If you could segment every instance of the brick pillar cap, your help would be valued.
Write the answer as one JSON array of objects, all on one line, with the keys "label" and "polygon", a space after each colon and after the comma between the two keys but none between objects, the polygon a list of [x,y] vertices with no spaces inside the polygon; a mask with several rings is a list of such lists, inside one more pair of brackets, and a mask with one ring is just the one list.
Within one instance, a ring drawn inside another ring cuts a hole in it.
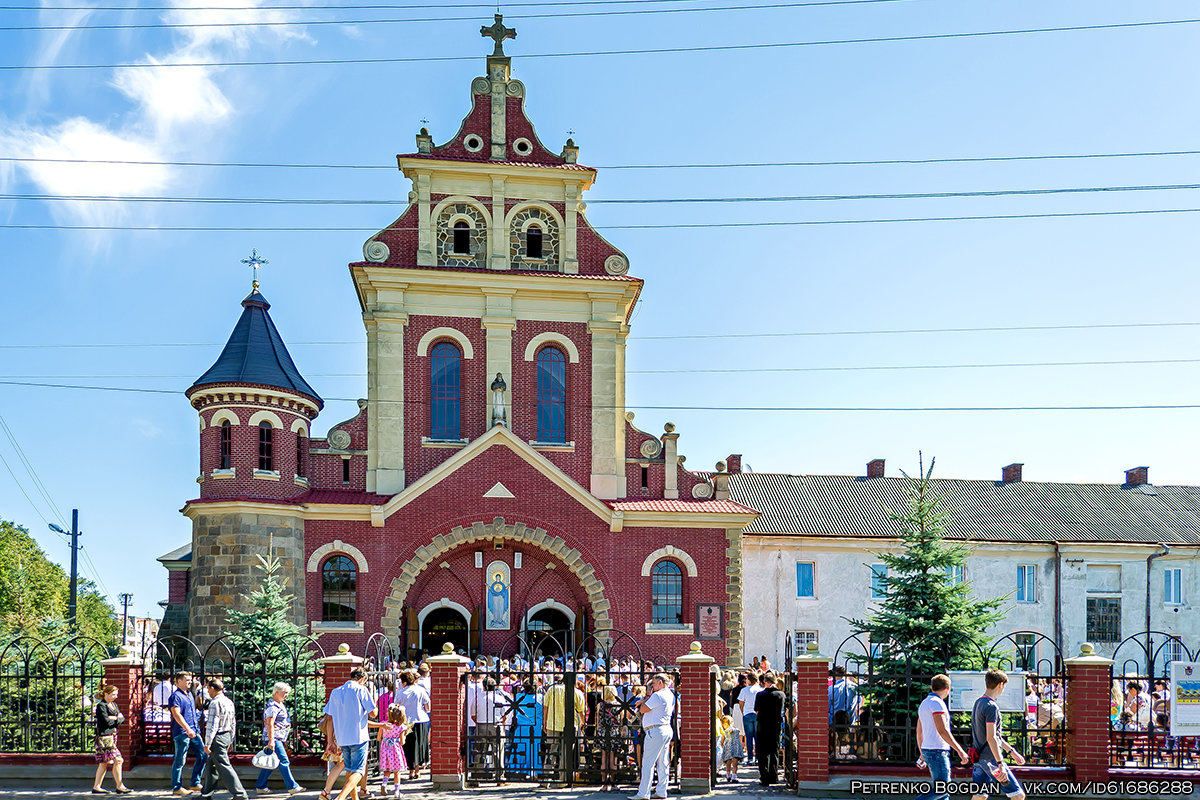
[{"label": "brick pillar cap", "polygon": [[318,660],[322,665],[338,664],[345,664],[358,665],[364,662],[362,658],[352,655],[348,644],[343,643],[338,646],[336,655],[326,657]]},{"label": "brick pillar cap", "polygon": [[447,665],[462,666],[470,662],[470,659],[456,654],[451,643],[446,642],[443,646],[441,655],[427,659],[427,663],[441,665]]},{"label": "brick pillar cap", "polygon": [[125,647],[121,647],[117,656],[107,659],[105,659],[100,662],[102,666],[133,666],[141,663],[140,659],[135,658]]},{"label": "brick pillar cap", "polygon": [[796,657],[797,662],[801,660],[811,662],[832,662],[833,658],[819,653],[818,643],[811,641],[806,644],[806,649],[804,654]]},{"label": "brick pillar cap", "polygon": [[1065,659],[1064,663],[1069,666],[1084,665],[1097,665],[1110,666],[1114,664],[1113,660],[1096,655],[1094,646],[1086,642],[1080,646],[1080,653],[1077,657]]},{"label": "brick pillar cap", "polygon": [[677,660],[681,664],[710,664],[714,662],[714,658],[703,653],[701,645],[698,641],[692,641],[689,654],[681,657]]}]

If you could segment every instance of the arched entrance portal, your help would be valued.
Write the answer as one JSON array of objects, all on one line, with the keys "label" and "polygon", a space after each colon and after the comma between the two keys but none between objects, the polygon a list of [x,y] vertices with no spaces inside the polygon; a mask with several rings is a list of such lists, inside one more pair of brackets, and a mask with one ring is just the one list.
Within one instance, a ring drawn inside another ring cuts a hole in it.
[{"label": "arched entrance portal", "polygon": [[[525,638],[533,652],[546,656],[556,657],[574,650],[574,640],[578,635],[573,630],[573,621],[567,613],[555,607],[544,607],[531,613],[525,624]],[[556,641],[545,641],[550,638]]]},{"label": "arched entrance portal", "polygon": [[421,639],[423,648],[432,653],[439,653],[444,642],[451,642],[456,652],[466,652],[469,645],[468,621],[457,609],[447,607],[433,609],[425,617],[421,626]]}]

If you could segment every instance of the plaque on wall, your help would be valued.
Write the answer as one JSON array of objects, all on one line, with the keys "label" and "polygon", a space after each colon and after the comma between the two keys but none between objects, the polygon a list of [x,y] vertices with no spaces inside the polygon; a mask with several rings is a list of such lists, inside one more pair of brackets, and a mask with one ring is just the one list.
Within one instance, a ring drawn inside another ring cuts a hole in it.
[{"label": "plaque on wall", "polygon": [[697,604],[696,621],[697,639],[702,640],[724,640],[724,604]]}]

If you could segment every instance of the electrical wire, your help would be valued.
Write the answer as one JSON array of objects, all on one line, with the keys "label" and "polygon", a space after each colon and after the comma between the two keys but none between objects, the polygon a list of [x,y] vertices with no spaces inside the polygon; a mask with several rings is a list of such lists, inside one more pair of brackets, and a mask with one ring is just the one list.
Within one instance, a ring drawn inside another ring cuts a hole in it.
[{"label": "electrical wire", "polygon": [[[1056,154],[1013,156],[958,157],[907,159],[753,162],[597,165],[593,169],[604,170],[718,169],[901,165],[917,165],[947,163],[972,163],[1146,157],[1198,155],[1200,150],[1156,151],[1079,154]],[[33,163],[58,163],[218,168],[323,169],[362,170],[385,170],[394,172],[398,169],[395,164],[280,163],[248,162],[161,161],[0,156],[0,162]]]},{"label": "electrical wire", "polygon": [[[896,42],[908,42],[1034,34],[1146,28],[1200,23],[1200,19],[1185,19],[1038,28],[1014,29],[882,37],[725,45],[584,51],[526,54],[518,57],[523,60],[608,56],[653,55],[712,52],[726,52]],[[84,64],[14,64],[0,65],[0,70],[64,70],[208,67],[308,66],[366,64],[387,64],[477,61],[480,55],[464,56],[429,56],[285,60],[199,61]]]},{"label": "electrical wire", "polygon": [[48,507],[64,527],[68,525],[65,515],[53,500],[29,459],[2,415],[0,415],[0,425],[23,466],[32,480],[34,487],[45,501]]},{"label": "electrical wire", "polygon": [[[147,12],[188,12],[217,11],[276,12],[282,10],[330,11],[335,12],[350,10],[414,10],[456,8],[496,10],[496,3],[445,3],[377,4],[338,4],[322,6],[315,5],[273,4],[262,6],[114,6],[56,6],[49,8],[41,5],[27,6],[1,6],[0,11],[14,10],[51,12],[72,11],[107,12],[122,11]],[[584,0],[580,2],[565,2],[550,0],[536,2],[503,2],[506,8],[611,6],[652,4],[659,5],[706,2],[710,0]],[[798,3],[793,5],[856,5],[889,2],[911,2],[911,0],[820,0],[816,2]]]},{"label": "electrical wire", "polygon": [[[1200,409],[1200,403],[1195,404],[1079,405],[972,406],[720,406],[646,405],[631,403],[620,406],[576,403],[571,408],[614,410],[697,411],[751,412],[969,412],[1064,411],[1171,410]],[[0,385],[170,395],[177,397],[183,393],[175,390],[153,389],[130,387],[112,387],[72,384],[57,384],[0,380]],[[429,401],[413,400],[376,400],[375,402],[415,405],[428,405]],[[468,407],[483,407],[492,405],[489,400],[475,402],[460,400],[461,405]],[[356,402],[361,398],[343,397],[325,397],[326,401]],[[536,405],[536,401],[514,401],[509,404],[515,407]]]},{"label": "electrical wire", "polygon": [[[1056,212],[997,215],[965,215],[930,217],[843,219],[829,220],[774,221],[706,223],[644,224],[605,225],[591,226],[594,230],[622,230],[709,229],[811,226],[926,222],[973,221],[1031,219],[1076,218],[1197,213],[1200,208],[1176,208],[1083,212]],[[41,230],[108,231],[177,232],[264,232],[319,233],[335,232],[380,233],[391,231],[420,230],[415,227],[390,226],[385,228],[350,226],[135,226],[99,225],[22,224],[2,223],[0,229]],[[540,272],[539,275],[556,274]]]}]

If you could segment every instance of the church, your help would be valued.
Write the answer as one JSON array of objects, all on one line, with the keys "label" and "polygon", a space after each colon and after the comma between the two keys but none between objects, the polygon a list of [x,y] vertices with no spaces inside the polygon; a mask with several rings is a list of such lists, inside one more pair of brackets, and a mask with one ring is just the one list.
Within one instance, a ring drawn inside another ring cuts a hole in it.
[{"label": "church", "polygon": [[315,432],[323,400],[293,361],[256,280],[221,354],[185,393],[199,417],[200,494],[182,507],[193,526],[192,543],[160,558],[170,578],[163,635],[186,634],[202,646],[229,631],[225,609],[241,606],[258,581],[257,556],[275,555],[294,594],[293,621],[362,653],[373,635],[382,634],[408,658],[451,641],[459,651],[510,654],[543,635],[594,651],[594,642],[629,641],[647,658],[674,660],[696,638],[719,663],[743,663],[742,530],[758,513],[730,499],[730,474],[723,463],[704,473],[687,470],[673,424],[663,421],[660,432],[641,431],[625,408],[625,346],[642,283],[625,255],[588,225],[582,200],[598,173],[580,162],[572,139],[555,152],[540,140],[525,112],[526,87],[514,77],[502,44],[516,35],[498,16],[480,32],[496,42],[484,74],[470,81],[470,108],[455,136],[437,144],[425,128],[416,135],[416,151],[397,156],[398,169],[411,184],[404,213],[365,242],[361,259],[349,264],[366,332],[368,387],[357,416]]}]

